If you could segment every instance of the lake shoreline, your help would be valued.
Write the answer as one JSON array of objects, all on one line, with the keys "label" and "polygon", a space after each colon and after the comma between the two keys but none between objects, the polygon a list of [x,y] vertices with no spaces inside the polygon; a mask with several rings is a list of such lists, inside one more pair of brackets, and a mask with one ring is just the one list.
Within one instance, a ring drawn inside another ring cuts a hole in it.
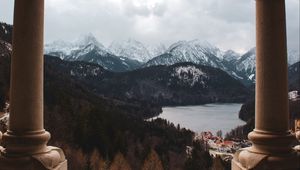
[{"label": "lake shoreline", "polygon": [[[158,118],[166,119],[166,120],[171,122],[175,125],[179,124],[180,126],[190,130],[196,133],[199,133],[203,131],[211,131],[215,133],[216,131],[220,130],[224,132],[224,135],[229,132],[236,127],[242,125],[246,123],[238,118],[238,113],[243,103],[208,103],[210,104],[196,105],[172,106],[162,107],[162,111],[159,115],[152,117],[146,120],[149,121],[154,120]],[[216,124],[219,120],[219,128],[213,127],[209,124]],[[204,127],[207,125],[206,129]]]}]

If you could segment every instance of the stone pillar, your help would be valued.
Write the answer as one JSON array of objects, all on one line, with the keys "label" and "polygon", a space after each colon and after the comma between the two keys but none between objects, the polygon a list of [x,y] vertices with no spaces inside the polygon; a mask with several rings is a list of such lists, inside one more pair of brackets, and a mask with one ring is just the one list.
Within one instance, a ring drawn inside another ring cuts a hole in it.
[{"label": "stone pillar", "polygon": [[300,168],[296,152],[292,148],[290,144],[296,139],[289,130],[288,92],[287,65],[286,27],[285,12],[285,0],[256,0],[256,102],[255,129],[248,136],[254,145],[236,153],[232,163],[232,170],[249,169],[270,169],[274,170],[278,169],[285,170],[295,170]]},{"label": "stone pillar", "polygon": [[1,153],[0,158],[0,169],[5,169],[9,170],[18,169],[66,169],[66,161],[63,153],[61,149],[47,146],[47,143],[50,138],[50,134],[44,129],[43,120],[43,67],[44,63],[43,58],[44,4],[44,0],[15,0],[13,39],[13,52],[11,60],[10,114],[8,131],[2,137],[2,142],[4,149]]}]

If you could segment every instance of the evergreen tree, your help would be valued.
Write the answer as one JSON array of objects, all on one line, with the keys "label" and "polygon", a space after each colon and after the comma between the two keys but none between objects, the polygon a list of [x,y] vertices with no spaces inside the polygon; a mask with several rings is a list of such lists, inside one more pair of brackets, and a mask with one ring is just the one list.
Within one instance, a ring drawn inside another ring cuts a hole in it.
[{"label": "evergreen tree", "polygon": [[161,161],[158,155],[155,151],[155,150],[152,149],[149,154],[145,161],[144,162],[144,166],[143,164],[142,170],[163,170],[163,166]]},{"label": "evergreen tree", "polygon": [[131,170],[131,168],[127,161],[124,157],[122,153],[118,152],[120,153],[117,153],[109,169],[110,170]]}]

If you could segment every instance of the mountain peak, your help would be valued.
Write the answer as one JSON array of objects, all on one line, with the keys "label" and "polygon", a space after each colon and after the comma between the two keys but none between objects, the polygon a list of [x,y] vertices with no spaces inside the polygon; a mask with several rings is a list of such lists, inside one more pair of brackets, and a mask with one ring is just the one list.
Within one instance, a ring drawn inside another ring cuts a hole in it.
[{"label": "mountain peak", "polygon": [[247,53],[254,53],[255,55],[256,51],[256,47],[254,47],[250,49]]},{"label": "mountain peak", "polygon": [[225,53],[224,51],[223,60],[228,61],[233,61],[237,60],[241,57],[240,54],[239,54],[232,50],[227,50]]},{"label": "mountain peak", "polygon": [[90,51],[95,50],[101,55],[105,55],[109,53],[107,49],[100,43],[99,43],[95,37],[92,33],[90,33],[82,35],[74,41],[72,42],[68,42],[61,40],[57,40],[52,42],[45,45],[45,54],[54,55],[54,56],[58,56],[62,59],[66,59],[67,58],[70,60],[74,60],[78,59],[79,55],[88,54]]},{"label": "mountain peak", "polygon": [[299,51],[295,50],[288,50],[288,63],[291,65],[295,63],[300,61],[300,56]]},{"label": "mountain peak", "polygon": [[212,45],[212,44],[205,40],[195,39],[188,42],[195,45],[200,45],[207,48],[216,48],[216,47]]},{"label": "mountain peak", "polygon": [[160,43],[160,44],[156,46],[144,45],[143,43],[131,38],[130,38],[126,40],[113,41],[109,47],[110,51],[114,54],[118,56],[123,56],[132,59],[142,62],[146,62],[151,59],[155,57],[164,53],[166,48],[165,47],[165,46]]},{"label": "mountain peak", "polygon": [[77,40],[75,40],[74,44],[78,45],[76,46],[81,46],[94,45],[100,48],[105,48],[103,44],[99,43],[95,36],[91,33],[86,33],[88,34],[84,34],[80,36]]},{"label": "mountain peak", "polygon": [[179,41],[178,41],[169,46],[168,50],[166,51],[170,52],[174,49],[180,46],[186,45],[188,42],[185,40],[181,40]]},{"label": "mountain peak", "polygon": [[151,57],[148,51],[144,45],[140,42],[133,39],[126,39],[128,40],[113,41],[109,47],[110,51],[114,54],[118,56],[123,56],[132,59],[144,62]]}]

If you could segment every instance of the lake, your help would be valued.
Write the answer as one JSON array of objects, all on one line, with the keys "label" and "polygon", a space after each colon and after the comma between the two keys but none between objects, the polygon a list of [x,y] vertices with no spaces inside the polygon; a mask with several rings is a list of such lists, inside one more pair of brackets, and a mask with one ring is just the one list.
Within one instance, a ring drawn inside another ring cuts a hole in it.
[{"label": "lake", "polygon": [[214,134],[219,130],[222,130],[223,136],[232,129],[239,125],[245,124],[246,123],[238,118],[238,113],[240,109],[242,104],[231,104],[225,103],[227,104],[210,104],[195,106],[191,106],[169,107],[163,107],[163,112],[158,117],[168,120],[176,125],[178,124],[182,127],[187,128],[195,132],[210,131]]}]

